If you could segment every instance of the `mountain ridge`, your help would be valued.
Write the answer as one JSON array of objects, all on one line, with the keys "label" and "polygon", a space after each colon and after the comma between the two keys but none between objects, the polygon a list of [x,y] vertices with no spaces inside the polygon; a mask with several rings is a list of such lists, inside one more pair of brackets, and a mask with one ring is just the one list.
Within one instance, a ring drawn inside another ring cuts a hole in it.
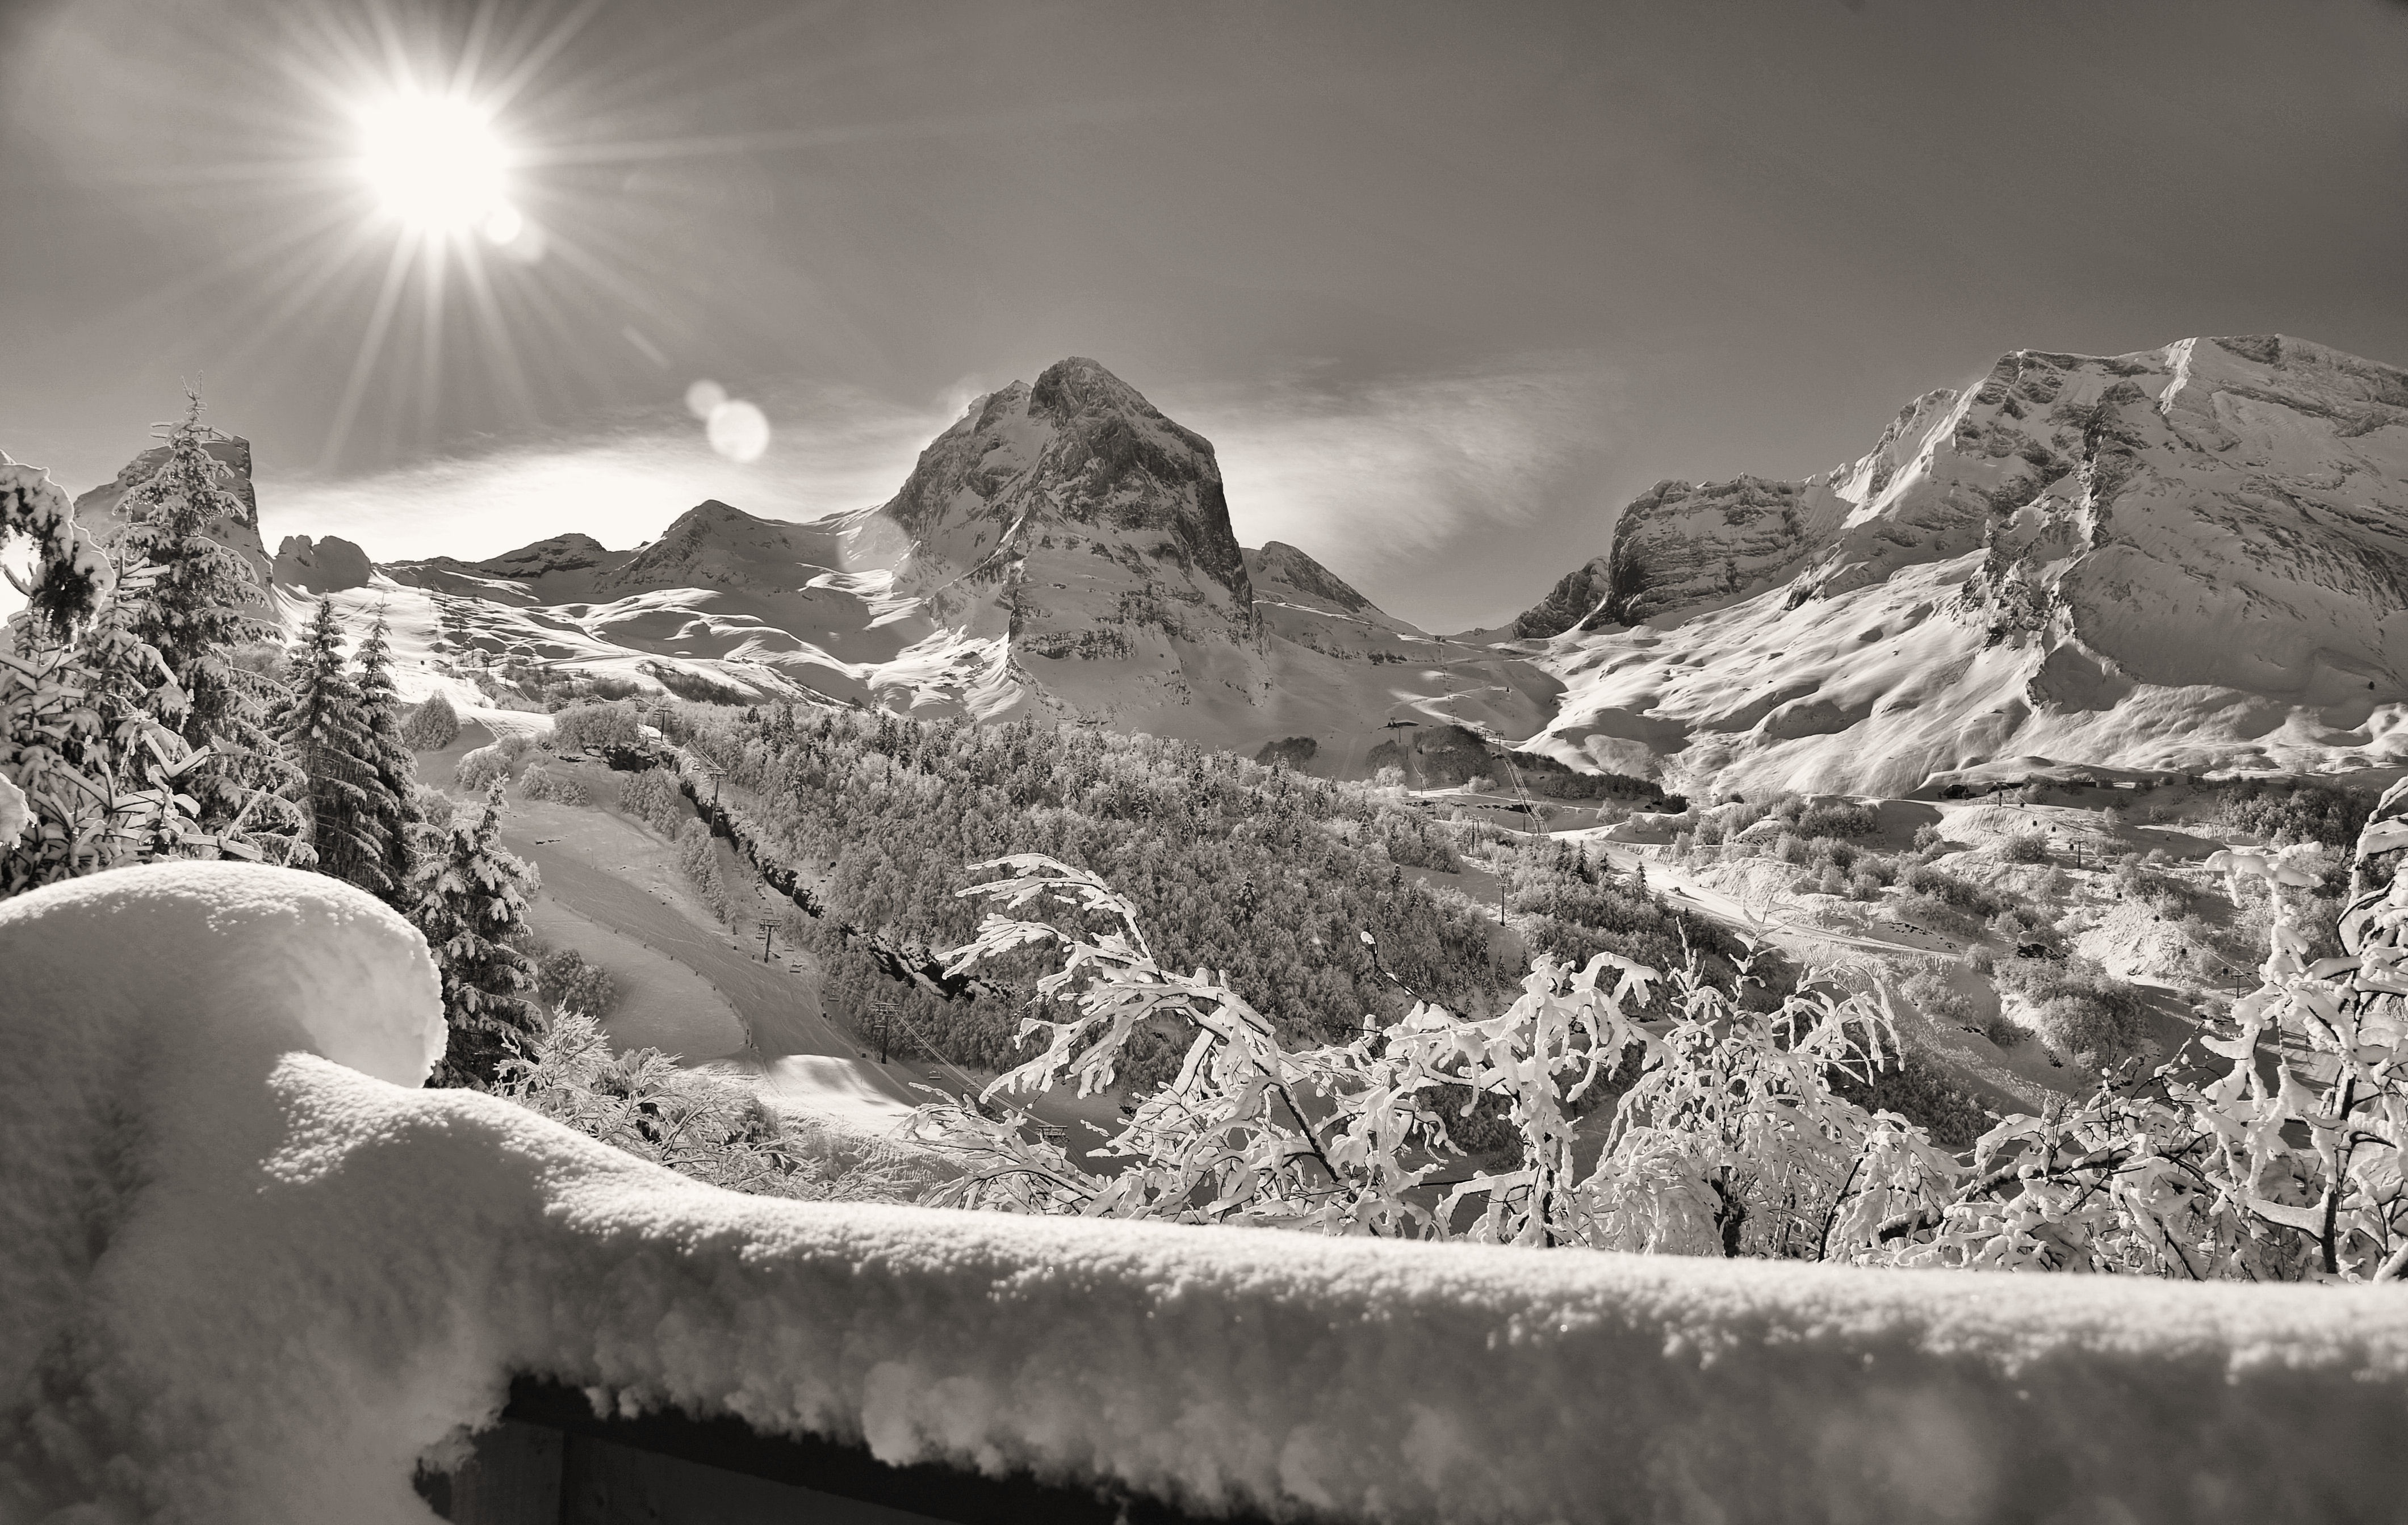
[{"label": "mountain ridge", "polygon": [[[1576,691],[1541,743],[1569,762],[1670,772],[1704,784],[1901,792],[2009,754],[2150,768],[2365,767],[2408,755],[2408,737],[2390,734],[2408,712],[2408,373],[2300,339],[2208,337],[2113,357],[2012,351],[1963,386],[1927,393],[1904,408],[1870,451],[1843,468],[1779,486],[1672,483],[1641,496],[1615,525],[1612,545],[1522,618],[1549,642],[1545,666]],[[1576,620],[1569,610],[1598,584],[1598,559],[1607,563],[1601,597]]]}]

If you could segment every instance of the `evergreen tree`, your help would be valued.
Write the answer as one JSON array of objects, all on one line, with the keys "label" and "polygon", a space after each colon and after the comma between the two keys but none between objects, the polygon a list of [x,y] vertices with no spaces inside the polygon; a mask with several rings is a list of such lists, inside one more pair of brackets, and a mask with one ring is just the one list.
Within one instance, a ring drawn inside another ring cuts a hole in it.
[{"label": "evergreen tree", "polygon": [[330,598],[322,598],[317,613],[293,651],[290,688],[269,722],[284,757],[305,778],[299,835],[319,870],[390,899],[402,885],[388,873],[382,817],[391,813],[390,800],[380,800],[374,755],[376,743],[364,710],[361,691],[349,673],[342,649],[343,633]]},{"label": "evergreen tree", "polygon": [[383,871],[392,888],[384,895],[390,903],[406,912],[416,875],[416,862],[426,830],[424,813],[418,803],[414,755],[403,737],[400,700],[393,677],[388,625],[380,606],[367,639],[359,648],[361,705],[369,744],[371,809],[383,843]]},{"label": "evergreen tree", "polygon": [[198,396],[188,393],[188,410],[181,422],[160,425],[167,454],[150,477],[126,493],[122,511],[134,520],[122,541],[129,559],[158,568],[136,607],[131,633],[156,650],[188,701],[177,727],[187,745],[211,754],[184,777],[206,827],[236,833],[288,857],[300,813],[290,804],[304,785],[263,725],[269,706],[280,695],[275,681],[232,665],[223,655],[229,645],[280,638],[265,611],[255,575],[241,556],[206,533],[212,518],[240,515],[241,502],[222,482],[229,470],[205,449],[218,435],[201,424]]},{"label": "evergreen tree", "polygon": [[532,1034],[537,1027],[535,1006],[521,994],[537,983],[533,966],[512,942],[525,935],[524,904],[538,884],[533,869],[497,844],[504,796],[498,780],[488,792],[480,811],[460,811],[445,832],[441,855],[408,917],[424,936],[438,966],[450,1043],[432,1084],[486,1088],[494,1083],[512,1039]]},{"label": "evergreen tree", "polygon": [[174,727],[187,701],[155,650],[132,631],[132,622],[156,569],[144,566],[122,576],[93,539],[74,523],[71,504],[45,474],[0,456],[0,544],[22,535],[36,545],[28,577],[2,568],[27,600],[0,640],[0,779],[7,782],[11,806],[0,833],[0,897],[122,863],[207,851],[211,844],[199,828],[181,781],[194,764]]}]

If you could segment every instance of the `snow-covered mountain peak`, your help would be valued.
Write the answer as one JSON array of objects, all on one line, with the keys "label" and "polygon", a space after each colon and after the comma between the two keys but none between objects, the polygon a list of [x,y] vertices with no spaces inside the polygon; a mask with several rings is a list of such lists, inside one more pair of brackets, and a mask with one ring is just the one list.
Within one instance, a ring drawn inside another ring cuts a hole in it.
[{"label": "snow-covered mountain peak", "polygon": [[1555,657],[1576,690],[1555,730],[1592,760],[1628,769],[1641,758],[1735,783],[1754,779],[1803,787],[1912,788],[1928,776],[2009,754],[2153,766],[2327,766],[2408,752],[2390,733],[2408,710],[2408,373],[2304,340],[2262,336],[2199,338],[2114,357],[2016,350],[1962,386],[1928,393],[1901,411],[1865,456],[1823,479],[1661,484],[1626,509],[1607,554],[1578,569],[1520,624],[1525,637],[1559,636]]}]

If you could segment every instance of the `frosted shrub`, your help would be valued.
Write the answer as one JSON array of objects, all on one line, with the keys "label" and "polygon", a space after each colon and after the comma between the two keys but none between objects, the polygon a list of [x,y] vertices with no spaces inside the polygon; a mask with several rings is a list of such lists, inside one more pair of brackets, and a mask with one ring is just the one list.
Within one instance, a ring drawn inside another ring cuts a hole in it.
[{"label": "frosted shrub", "polygon": [[[975,942],[954,952],[954,971],[1029,947],[1054,946],[1062,961],[1037,987],[1055,1014],[1025,1018],[1020,1034],[1042,1050],[969,1102],[921,1108],[914,1130],[965,1169],[923,1200],[948,1205],[1661,1253],[1784,1256],[1893,1265],[2250,1280],[2392,1280],[2408,1269],[2408,1204],[2400,1187],[2408,1127],[2408,874],[2359,885],[2339,925],[2344,955],[2310,962],[2299,917],[2320,882],[2310,852],[2218,854],[2233,887],[2262,881],[2277,911],[2260,990],[2234,1003],[2231,1033],[2200,1040],[2229,1068],[2218,1075],[2173,1061],[2139,1079],[2111,1074],[2089,1098],[2005,1118],[1976,1140],[1969,1164],[1943,1153],[1913,1123],[1846,1101],[1834,1080],[1862,1084],[1896,1048],[1886,1005],[1803,987],[1770,1014],[1754,1014],[1688,967],[1669,976],[1607,953],[1578,969],[1540,957],[1510,1010],[1466,1020],[1426,1001],[1345,1043],[1289,1053],[1261,1014],[1209,971],[1174,974],[1156,965],[1128,902],[1089,874],[1033,854],[996,861],[1005,876],[965,891],[1044,918],[989,914]],[[1092,1175],[1032,1127],[1010,1098],[1072,1085],[1082,1096],[1110,1088],[1137,1034],[1167,1032],[1187,1051],[1175,1080],[1140,1100],[1100,1152],[1128,1162],[1115,1176]],[[1500,1114],[1521,1147],[1515,1169],[1466,1173],[1450,1127],[1466,1116],[1463,1097]],[[1632,1072],[1592,1170],[1577,1165],[1578,1119],[1599,1085]],[[2359,842],[2359,862],[2408,849],[2408,782],[2393,787]],[[1638,1021],[1657,985],[1670,995],[1670,1017]],[[2098,987],[2074,993],[2119,1007],[2120,992]]]},{"label": "frosted shrub", "polygon": [[413,751],[439,751],[450,746],[457,738],[460,724],[453,707],[444,696],[437,694],[417,707],[405,723],[402,731],[403,741]]},{"label": "frosted shrub", "polygon": [[[992,1084],[975,1103],[923,1107],[916,1136],[962,1161],[965,1173],[927,1199],[943,1206],[1304,1227],[1321,1231],[1696,1253],[1820,1255],[1834,1233],[1870,1246],[1871,1230],[1900,1210],[1942,1202],[1952,1162],[1902,1119],[1856,1108],[1831,1090],[1834,1070],[1869,1073],[1894,1043],[1886,1013],[1860,999],[1801,992],[1770,1014],[1751,1013],[1688,966],[1670,977],[1610,953],[1578,967],[1537,957],[1517,1001],[1495,1017],[1467,1020],[1427,1001],[1346,1043],[1289,1053],[1262,1014],[1210,971],[1175,974],[1157,966],[1128,902],[1092,876],[1051,858],[1027,854],[990,863],[1007,875],[967,890],[1047,919],[989,914],[976,942],[954,952],[953,972],[1032,946],[1057,946],[1063,964],[1039,981],[1039,999],[1062,1014],[1025,1018],[1020,1034],[1042,1051]],[[1165,1030],[1186,1053],[1176,1078],[1140,1101],[1100,1152],[1130,1161],[1114,1176],[1093,1175],[1029,1129],[1009,1098],[1069,1086],[1084,1096],[1111,1087],[1138,1033]],[[1450,1125],[1466,1118],[1465,1094],[1499,1111],[1520,1146],[1515,1168],[1466,1173]],[[1595,1088],[1628,1066],[1640,1076],[1617,1106],[1605,1155],[1584,1173],[1575,1158],[1576,1115]],[[1643,1026],[1637,1018],[1656,985],[1668,984],[1673,1017]],[[1075,929],[1092,917],[1109,926],[1091,936]]]},{"label": "frosted shrub", "polygon": [[512,772],[511,763],[499,745],[490,745],[467,752],[455,766],[454,782],[463,790],[482,794],[496,782],[509,780]]},{"label": "frosted shrub", "polygon": [[582,751],[638,750],[642,744],[637,708],[632,702],[580,704],[555,713],[552,739],[554,749],[564,753]]},{"label": "frosted shrub", "polygon": [[871,1140],[854,1140],[842,1148],[831,1130],[792,1128],[740,1081],[712,1072],[684,1069],[656,1049],[613,1055],[598,1022],[583,1013],[563,1010],[502,1063],[501,1095],[616,1148],[717,1187],[762,1195],[815,1200],[909,1201],[944,1173],[940,1165]]},{"label": "frosted shrub", "polygon": [[[2320,881],[2312,848],[2272,853],[2231,849],[2212,857],[2238,899],[2243,884],[2263,884],[2276,910],[2259,989],[2233,1003],[2229,1035],[2202,1037],[2200,1046],[2229,1065],[2220,1075],[2169,1062],[2137,1082],[2112,1077],[2086,1101],[2006,1119],[1977,1143],[1972,1180],[1942,1215],[1913,1215],[1883,1227],[1902,1244],[1884,1258],[1899,1264],[2136,1273],[2195,1279],[2395,1280],[2408,1265],[2408,1207],[2401,1189],[2403,1142],[2408,1144],[2408,1016],[2407,877],[2358,889],[2339,920],[2343,955],[2308,962],[2309,937],[2298,921]],[[2358,862],[2408,847],[2408,793],[2395,784],[2358,842]]]},{"label": "frosted shrub", "polygon": [[547,1009],[570,1011],[595,1019],[608,1015],[618,1000],[616,985],[607,971],[589,963],[574,949],[549,954],[538,961],[537,969],[538,997]]},{"label": "frosted shrub", "polygon": [[532,800],[548,801],[570,805],[583,805],[589,803],[589,795],[583,784],[573,777],[552,772],[549,768],[538,765],[528,770],[520,782],[523,797]]},{"label": "frosted shrub", "polygon": [[2038,830],[2008,836],[2001,848],[2001,857],[2010,864],[2039,865],[2050,861],[2045,834]]}]

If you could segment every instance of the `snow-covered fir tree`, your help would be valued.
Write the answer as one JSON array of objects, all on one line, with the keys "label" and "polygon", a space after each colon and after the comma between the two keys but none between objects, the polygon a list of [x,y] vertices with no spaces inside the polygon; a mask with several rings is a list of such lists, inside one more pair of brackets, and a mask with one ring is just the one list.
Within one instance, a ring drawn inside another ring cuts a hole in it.
[{"label": "snow-covered fir tree", "polygon": [[287,856],[300,816],[293,803],[302,784],[265,728],[266,714],[280,694],[274,681],[229,663],[224,649],[236,643],[280,639],[276,626],[266,618],[255,576],[241,556],[206,533],[212,518],[240,514],[240,501],[223,482],[229,469],[205,449],[218,435],[201,423],[198,395],[190,393],[183,419],[158,426],[167,453],[152,475],[125,493],[122,510],[134,521],[121,542],[129,566],[147,563],[159,572],[143,592],[130,628],[158,653],[188,700],[178,728],[189,747],[210,751],[186,780],[206,826],[257,842],[280,858]]},{"label": "snow-covered fir tree", "polygon": [[538,883],[534,870],[497,843],[504,801],[503,784],[495,782],[479,809],[459,811],[444,833],[440,857],[430,864],[418,903],[408,914],[425,938],[438,966],[450,1041],[431,1084],[486,1087],[494,1084],[511,1040],[536,1031],[537,1011],[525,995],[537,984],[534,967],[512,942],[525,935],[524,903]]},{"label": "snow-covered fir tree", "polygon": [[412,751],[439,751],[452,744],[458,736],[459,723],[456,712],[446,698],[438,693],[423,702],[409,717],[402,731],[402,740]]},{"label": "snow-covered fir tree", "polygon": [[343,631],[330,598],[322,598],[317,612],[293,649],[288,692],[270,717],[270,727],[285,758],[305,780],[299,837],[316,869],[385,898],[396,894],[402,884],[390,875],[383,821],[394,809],[378,783],[374,739],[359,686],[350,674],[342,648]]},{"label": "snow-covered fir tree", "polygon": [[134,633],[133,622],[154,569],[145,567],[122,576],[91,536],[74,524],[71,504],[45,474],[0,456],[0,543],[22,534],[36,544],[29,576],[8,575],[28,603],[11,618],[0,650],[0,774],[10,785],[10,806],[0,832],[0,897],[123,863],[209,850],[181,784],[196,763],[173,727],[187,701],[155,649]]},{"label": "snow-covered fir tree", "polygon": [[400,698],[392,673],[392,657],[387,621],[381,607],[358,652],[360,701],[366,737],[370,807],[383,843],[383,872],[392,887],[384,897],[406,913],[416,876],[416,861],[425,831],[425,816],[418,803],[414,755],[403,737]]}]

